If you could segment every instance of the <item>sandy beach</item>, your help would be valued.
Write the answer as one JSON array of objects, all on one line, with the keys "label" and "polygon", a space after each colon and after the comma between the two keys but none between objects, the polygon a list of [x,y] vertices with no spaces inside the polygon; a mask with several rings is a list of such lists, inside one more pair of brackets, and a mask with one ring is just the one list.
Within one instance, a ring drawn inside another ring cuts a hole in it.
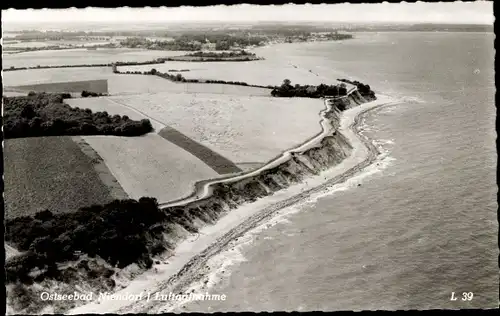
[{"label": "sandy beach", "polygon": [[[175,293],[185,293],[186,288],[193,283],[206,266],[209,259],[226,249],[229,243],[251,230],[272,218],[279,210],[297,203],[313,194],[329,190],[334,185],[340,183],[357,174],[376,160],[379,154],[377,148],[367,139],[356,133],[356,127],[364,113],[379,107],[398,103],[401,101],[382,95],[378,95],[378,99],[343,112],[341,119],[339,130],[348,140],[353,147],[351,155],[336,166],[313,177],[309,178],[304,182],[279,191],[272,195],[260,199],[253,203],[246,204],[232,211],[217,221],[215,225],[203,227],[199,233],[191,236],[177,245],[175,255],[167,259],[168,263],[154,264],[152,268],[131,281],[128,286],[116,292],[117,295],[124,295],[144,293],[143,298],[139,300],[106,300],[96,301],[70,310],[66,314],[103,313],[159,312],[170,311],[183,302],[175,301],[157,301],[152,299],[158,291],[162,294]],[[151,299],[147,300],[147,293],[151,293]]]}]

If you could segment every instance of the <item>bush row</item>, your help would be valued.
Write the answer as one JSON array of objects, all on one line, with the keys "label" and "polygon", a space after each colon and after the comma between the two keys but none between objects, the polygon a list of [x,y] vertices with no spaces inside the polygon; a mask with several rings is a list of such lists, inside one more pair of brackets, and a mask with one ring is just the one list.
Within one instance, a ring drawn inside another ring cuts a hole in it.
[{"label": "bush row", "polygon": [[209,83],[224,84],[240,85],[244,86],[248,86],[249,85],[245,82],[232,81],[214,80],[205,80],[205,83]]},{"label": "bush row", "polygon": [[282,85],[276,88],[271,91],[271,95],[275,97],[297,97],[318,98],[328,96],[344,96],[348,93],[345,84],[335,85],[331,85],[321,84],[317,86],[306,85],[302,85],[296,84],[295,86],[291,85],[291,80],[285,79]]},{"label": "bush row", "polygon": [[108,94],[104,93],[97,93],[89,91],[83,90],[81,94],[81,97],[94,97],[105,96]]},{"label": "bush row", "polygon": [[67,65],[40,66],[40,65],[29,67],[15,67],[13,66],[9,68],[3,69],[3,71],[14,71],[18,70],[39,69],[62,68],[71,68],[94,67],[110,67],[114,65],[119,66],[126,66],[143,65],[156,64],[164,62],[166,58],[159,58],[154,60],[141,62],[120,62],[100,64],[89,64]]},{"label": "bush row", "polygon": [[155,75],[171,81],[178,82],[198,82],[198,80],[189,80],[185,78],[180,74],[173,75],[168,73],[162,73],[155,70],[157,69],[153,69],[149,71],[125,71],[123,72],[116,70],[115,73],[122,74],[134,74],[151,75]]},{"label": "bush row", "polygon": [[[116,69],[115,73],[122,74],[133,74],[154,75],[176,82],[204,83],[223,84],[237,85],[255,87],[272,89],[275,86],[269,86],[251,85],[245,82],[231,81],[216,80],[192,79],[187,79],[180,74],[172,75],[174,74],[164,73],[160,72],[155,69],[151,69],[150,71],[127,71],[121,72]],[[190,71],[188,70],[179,70],[182,71]]]},{"label": "bush row", "polygon": [[179,56],[181,57],[170,57],[163,59],[166,61],[173,61],[194,62],[201,62],[205,61],[210,62],[238,62],[245,61],[262,60],[262,58],[237,56],[235,56],[240,58],[220,57],[199,57],[199,59],[190,59],[183,56]]},{"label": "bush row", "polygon": [[199,51],[194,53],[186,54],[185,56],[202,57],[219,58],[217,57],[224,58],[230,57],[249,56],[256,56],[256,54],[255,53],[251,53],[244,50],[239,50],[241,51],[221,52],[207,52]]}]

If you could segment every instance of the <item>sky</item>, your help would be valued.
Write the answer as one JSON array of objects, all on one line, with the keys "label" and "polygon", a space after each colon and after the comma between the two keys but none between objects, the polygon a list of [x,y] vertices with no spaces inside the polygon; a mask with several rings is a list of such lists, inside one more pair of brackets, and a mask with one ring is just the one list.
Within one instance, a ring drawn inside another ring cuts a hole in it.
[{"label": "sky", "polygon": [[69,9],[13,10],[15,9],[2,10],[2,18],[4,23],[15,22],[94,22],[125,22],[129,21],[144,22],[213,21],[314,21],[375,23],[379,22],[440,23],[455,23],[492,24],[494,20],[493,9],[493,2],[485,1],[465,2],[429,3],[419,2],[413,3],[348,4],[344,4],[298,5],[293,4],[264,6],[247,4],[228,6],[223,5],[202,7],[150,8],[125,8],[109,9],[105,8]]}]

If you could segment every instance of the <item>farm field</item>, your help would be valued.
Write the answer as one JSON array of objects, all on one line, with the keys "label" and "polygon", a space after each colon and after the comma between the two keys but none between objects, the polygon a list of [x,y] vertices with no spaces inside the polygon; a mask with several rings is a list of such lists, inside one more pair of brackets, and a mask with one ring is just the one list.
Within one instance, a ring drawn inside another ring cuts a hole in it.
[{"label": "farm field", "polygon": [[37,65],[44,66],[67,65],[90,64],[99,64],[110,63],[119,61],[124,62],[139,61],[149,61],[160,57],[177,56],[186,53],[182,51],[170,51],[150,50],[138,49],[116,48],[105,48],[94,50],[88,50],[81,47],[76,49],[58,50],[47,50],[27,52],[16,54],[10,54],[3,57],[3,68],[18,67],[36,67]]},{"label": "farm field", "polygon": [[[4,49],[8,49],[10,47],[35,47],[58,46],[64,47],[79,46],[83,45],[85,46],[98,45],[102,45],[112,43],[118,43],[123,40],[127,38],[126,36],[116,36],[112,37],[104,36],[100,36],[101,39],[90,38],[89,40],[83,38],[79,40],[77,39],[54,40],[40,41],[28,41],[12,40],[4,41]],[[173,41],[175,38],[157,37],[147,37],[146,39],[153,41]]]},{"label": "farm field", "polygon": [[190,71],[181,73],[187,79],[203,79],[245,82],[249,84],[266,86],[270,85],[274,86],[281,85],[284,79],[290,79],[292,84],[311,85],[318,85],[324,82],[324,78],[319,77],[303,69],[296,68],[284,61],[268,60],[256,60],[258,61],[238,62],[190,62],[168,61],[161,64],[129,66],[121,66],[117,68],[121,71],[144,71],[154,68],[161,72],[168,72],[172,74],[177,74],[173,72],[169,72],[170,69],[189,69]]},{"label": "farm field", "polygon": [[93,80],[79,81],[51,83],[28,85],[17,86],[14,88],[10,87],[6,88],[7,90],[24,91],[27,93],[31,91],[40,92],[60,93],[64,92],[71,93],[76,93],[84,91],[82,90],[91,91],[97,93],[108,93],[108,89],[107,80],[102,79],[100,80]]},{"label": "farm field", "polygon": [[164,91],[169,91],[173,89],[181,89],[178,87],[174,87],[174,83],[159,77],[154,76],[134,75],[121,75],[112,73],[111,67],[83,67],[81,68],[64,68],[42,69],[23,70],[4,72],[3,75],[4,85],[8,87],[15,87],[23,85],[45,84],[50,83],[69,82],[89,80],[108,80],[108,93],[110,94],[159,92]]},{"label": "farm field", "polygon": [[299,144],[321,131],[319,113],[324,107],[323,101],[316,99],[257,97],[209,94],[166,93],[157,93],[140,95],[118,96],[108,98],[123,104],[133,107],[168,126],[173,127],[185,135],[227,158],[237,164],[244,163],[264,163],[276,157],[283,151]]},{"label": "farm field", "polygon": [[91,136],[82,137],[104,160],[109,168],[121,185],[131,198],[136,199],[144,196],[155,197],[160,203],[184,197],[188,195],[193,191],[195,182],[202,180],[219,177],[219,174],[193,155],[159,136],[153,132],[140,137]]},{"label": "farm field", "polygon": [[3,82],[4,86],[14,86],[38,84],[52,83],[57,82],[76,81],[93,80],[106,79],[111,75],[113,75],[111,67],[83,67],[81,68],[63,68],[41,69],[11,71],[3,72]]},{"label": "farm field", "polygon": [[240,173],[242,170],[231,161],[205,146],[180,132],[169,126],[162,129],[158,134],[165,139],[173,143],[194,155],[220,174]]},{"label": "farm field", "polygon": [[18,41],[14,42],[10,42],[4,43],[3,49],[7,50],[10,48],[20,48],[18,47],[27,48],[34,48],[51,46],[52,44],[48,42],[35,41],[31,42],[25,42]]},{"label": "farm field", "polygon": [[116,198],[126,198],[125,192],[117,193],[103,183],[103,178],[112,182],[110,174],[106,175],[106,170],[99,159],[83,152],[78,144],[70,137],[37,137],[32,138],[7,139],[4,144],[5,184],[5,218],[12,218],[25,215],[32,215],[40,210],[48,209],[55,213],[76,211],[78,208],[98,204],[108,203]]},{"label": "farm field", "polygon": [[266,96],[270,94],[269,89],[241,86],[217,84],[183,83],[175,83],[157,76],[147,75],[113,74],[111,67],[83,67],[81,68],[69,68],[35,69],[3,72],[3,78],[4,86],[12,88],[22,85],[27,85],[78,81],[89,80],[108,80],[108,92],[110,95],[167,92],[209,93],[243,95],[262,95]]},{"label": "farm field", "polygon": [[31,41],[33,42],[28,41],[13,43],[6,43],[3,48],[4,50],[24,48],[35,48],[53,46],[58,46],[62,48],[66,48],[77,49],[77,47],[85,46],[84,47],[99,45],[103,45],[111,43],[110,41],[79,41],[76,40],[72,41],[46,41],[42,42],[36,41]]},{"label": "farm field", "polygon": [[25,92],[6,91],[5,92],[5,88],[4,87],[3,96],[9,97],[18,96],[26,96],[27,93]]}]

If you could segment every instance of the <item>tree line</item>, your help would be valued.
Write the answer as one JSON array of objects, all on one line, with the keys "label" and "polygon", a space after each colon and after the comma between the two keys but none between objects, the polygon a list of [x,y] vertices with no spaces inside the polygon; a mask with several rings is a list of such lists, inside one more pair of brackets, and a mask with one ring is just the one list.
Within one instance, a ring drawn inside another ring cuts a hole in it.
[{"label": "tree line", "polygon": [[[129,71],[121,72],[117,70],[113,72],[120,74],[134,74],[151,75],[155,75],[160,77],[174,82],[197,83],[223,84],[237,85],[271,89],[275,87],[272,86],[251,85],[245,82],[233,81],[214,80],[208,79],[188,79],[181,75],[183,74],[172,74],[159,72],[154,68],[148,71]],[[182,71],[190,71],[188,70],[179,70]]]},{"label": "tree line", "polygon": [[292,85],[290,79],[285,79],[281,86],[275,88],[271,91],[271,95],[275,97],[300,97],[315,98],[319,98],[327,96],[343,96],[347,95],[347,89],[345,84],[335,85],[331,85],[321,84],[317,86],[309,85]]},{"label": "tree line", "polygon": [[186,56],[170,57],[163,59],[166,61],[173,61],[194,62],[205,62],[203,61],[212,62],[239,62],[246,61],[263,60],[263,58],[259,58],[255,56],[248,56],[240,55],[242,56],[238,56],[228,57],[230,56],[222,57],[208,57]]},{"label": "tree line", "polygon": [[14,71],[18,70],[39,69],[64,68],[70,68],[93,67],[111,67],[115,65],[118,66],[126,66],[143,65],[163,63],[167,58],[159,58],[153,60],[141,62],[137,61],[127,62],[120,62],[120,61],[112,63],[98,64],[87,64],[67,65],[63,65],[43,66],[39,65],[30,67],[16,67],[12,66],[9,68],[3,69],[3,71]]},{"label": "tree line", "polygon": [[174,37],[174,40],[168,41],[150,40],[146,38],[136,37],[129,37],[119,43],[124,47],[133,48],[140,47],[150,49],[189,51],[200,51],[207,40],[210,42],[215,44],[215,50],[228,50],[237,45],[242,47],[253,46],[260,46],[266,41],[265,37],[249,35],[240,35],[222,34],[207,32],[200,33],[196,32],[186,34],[182,34]]},{"label": "tree line", "polygon": [[[100,257],[112,265],[122,268],[132,263],[137,263],[148,268],[153,264],[151,257],[165,250],[165,246],[163,234],[165,230],[164,224],[178,222],[186,225],[185,221],[180,214],[168,214],[158,208],[158,204],[155,198],[144,197],[137,200],[117,200],[105,205],[94,205],[82,208],[75,212],[55,214],[48,209],[37,213],[33,216],[24,216],[7,220],[5,225],[6,229],[5,240],[13,245],[24,253],[8,261],[5,266],[6,271],[7,283],[19,281],[29,284],[33,281],[29,274],[34,268],[38,268],[46,274],[41,277],[57,277],[60,272],[57,267],[57,263],[65,262],[77,258],[80,253],[86,253],[90,258]],[[187,229],[194,229],[190,225]]]},{"label": "tree line", "polygon": [[[120,71],[116,69],[115,68],[114,73],[121,74],[136,74],[149,75],[153,75],[176,82],[198,82],[198,80],[194,79],[187,79],[183,77],[180,73],[174,75],[172,74],[159,72],[154,68],[148,71]],[[187,70],[182,70],[185,71]]]},{"label": "tree line", "polygon": [[99,93],[83,90],[81,93],[81,97],[85,98],[88,97],[94,97],[107,96],[107,94],[105,93]]},{"label": "tree line", "polygon": [[197,44],[186,41],[177,40],[171,41],[166,41],[150,40],[146,38],[136,37],[130,37],[120,42],[121,47],[134,48],[144,48],[152,50],[162,50],[185,51],[196,51],[201,50],[202,47],[200,43]]},{"label": "tree line", "polygon": [[311,98],[334,97],[338,97],[347,95],[348,88],[345,83],[348,83],[357,87],[357,89],[362,96],[368,99],[375,99],[375,92],[371,90],[371,87],[358,81],[353,81],[346,79],[336,79],[342,83],[338,85],[331,85],[321,84],[317,86],[309,85],[292,85],[290,79],[285,79],[281,86],[276,87],[271,91],[271,95],[275,97],[304,97]]},{"label": "tree line", "polygon": [[187,54],[184,56],[203,57],[211,57],[218,58],[216,57],[225,58],[230,57],[247,56],[251,56],[255,57],[257,55],[256,54],[248,52],[244,50],[239,50],[241,51],[221,52],[203,52],[201,51],[193,53]]},{"label": "tree line", "polygon": [[151,122],[147,119],[139,121],[132,120],[126,116],[115,115],[111,116],[106,112],[98,112],[94,113],[89,109],[74,108],[63,102],[64,98],[70,98],[71,94],[54,94],[29,92],[28,96],[3,97],[4,105],[4,138],[11,138],[74,135],[105,135],[128,136],[139,136],[151,132],[153,129]]}]

